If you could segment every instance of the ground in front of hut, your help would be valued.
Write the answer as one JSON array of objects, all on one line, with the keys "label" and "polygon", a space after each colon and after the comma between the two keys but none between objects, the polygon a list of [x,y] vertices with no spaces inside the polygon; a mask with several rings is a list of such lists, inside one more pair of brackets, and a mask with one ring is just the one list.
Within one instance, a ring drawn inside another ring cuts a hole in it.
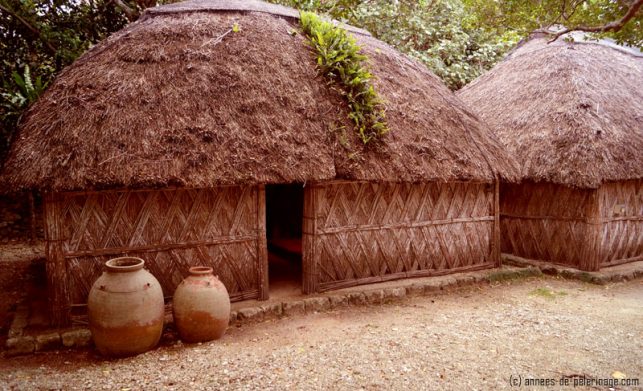
[{"label": "ground in front of hut", "polygon": [[[465,287],[435,296],[410,298],[398,304],[359,307],[234,327],[219,341],[197,345],[170,344],[136,357],[111,361],[100,358],[91,350],[76,352],[53,352],[0,360],[0,388],[17,389],[288,389],[475,389],[486,390],[509,389],[511,379],[569,379],[570,383],[579,378],[609,378],[618,370],[617,376],[643,379],[643,281],[639,280],[603,286],[552,278],[533,278],[489,285]],[[520,389],[550,389],[558,387],[524,387]],[[616,387],[616,389],[642,389],[640,382],[638,387]],[[597,389],[571,386],[562,389]]]}]

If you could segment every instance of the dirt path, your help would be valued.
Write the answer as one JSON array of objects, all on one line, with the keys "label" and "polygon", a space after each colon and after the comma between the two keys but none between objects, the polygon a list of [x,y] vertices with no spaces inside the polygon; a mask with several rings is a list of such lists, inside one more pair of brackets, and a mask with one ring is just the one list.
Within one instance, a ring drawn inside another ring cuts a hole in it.
[{"label": "dirt path", "polygon": [[[160,389],[387,389],[493,390],[510,388],[510,377],[523,381],[520,389],[547,390],[559,387],[525,386],[526,378],[554,379],[558,383],[562,377],[568,376],[570,386],[561,389],[608,389],[604,387],[573,387],[573,381],[579,376],[607,379],[616,371],[643,382],[643,281],[600,287],[576,282],[552,279],[535,279],[492,286],[470,287],[443,295],[410,299],[399,305],[356,308],[233,328],[222,340],[202,345],[179,345],[165,346],[137,357],[113,361],[101,360],[92,351],[49,353],[0,361],[0,388],[17,389]],[[616,387],[616,389],[643,389],[643,384],[636,387]]]}]

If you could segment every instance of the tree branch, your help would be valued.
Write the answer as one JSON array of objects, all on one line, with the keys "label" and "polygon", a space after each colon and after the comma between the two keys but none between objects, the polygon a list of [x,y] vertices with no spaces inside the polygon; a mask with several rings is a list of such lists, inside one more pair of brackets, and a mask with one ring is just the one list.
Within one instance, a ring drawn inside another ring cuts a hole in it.
[{"label": "tree branch", "polygon": [[2,4],[0,4],[0,10],[3,11],[16,19],[20,22],[29,30],[38,37],[50,52],[50,54],[55,56],[57,52],[56,47],[49,41],[43,37],[42,32],[31,24],[25,19],[10,9],[6,7]]},{"label": "tree branch", "polygon": [[556,19],[549,23],[547,27],[542,29],[539,29],[538,32],[542,32],[550,34],[549,29],[553,26],[557,25],[561,23],[561,19],[565,21],[569,20],[573,15],[579,7],[582,4],[586,2],[586,0],[579,0],[576,2],[572,2],[571,7],[571,11],[568,15],[567,10],[567,2],[568,1],[564,0],[561,6],[560,12],[556,18]]},{"label": "tree branch", "polygon": [[554,42],[563,35],[573,31],[598,32],[607,32],[609,31],[616,32],[622,29],[625,24],[635,16],[643,4],[643,0],[635,0],[630,5],[627,11],[620,20],[615,21],[599,26],[586,26],[580,25],[569,28],[566,28],[554,34],[552,38],[548,43]]},{"label": "tree branch", "polygon": [[120,0],[114,0],[114,2],[125,14],[127,18],[130,22],[135,21],[139,16],[138,12],[127,5],[124,1]]},{"label": "tree branch", "polygon": [[586,0],[578,0],[577,2],[572,5],[571,11],[569,14],[565,14],[564,17],[564,18],[566,21],[570,19],[574,14],[579,7],[580,9],[580,5],[586,2]]}]

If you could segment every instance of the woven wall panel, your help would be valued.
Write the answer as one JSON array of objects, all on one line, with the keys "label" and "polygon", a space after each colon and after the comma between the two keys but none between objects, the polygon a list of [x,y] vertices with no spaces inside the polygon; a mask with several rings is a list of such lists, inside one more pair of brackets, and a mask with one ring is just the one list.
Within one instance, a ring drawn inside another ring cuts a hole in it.
[{"label": "woven wall panel", "polygon": [[601,248],[601,265],[606,266],[643,259],[643,180],[628,181],[604,184],[599,191],[599,199],[602,223],[600,232]]},{"label": "woven wall panel", "polygon": [[492,251],[494,189],[493,185],[456,183],[442,184],[431,183],[410,184],[347,182],[335,183],[308,185],[305,204],[304,267],[307,279],[315,279],[308,290],[323,290],[393,278],[399,278],[483,267],[493,264]]},{"label": "woven wall panel", "polygon": [[55,282],[54,294],[64,297],[59,302],[60,306],[85,303],[90,287],[102,271],[102,265],[110,258],[125,255],[138,256],[146,260],[146,267],[159,281],[166,296],[171,296],[178,284],[187,274],[189,267],[197,265],[212,266],[234,299],[256,297],[260,287],[259,273],[258,242],[265,233],[258,221],[258,189],[254,187],[224,187],[215,189],[190,189],[151,191],[113,191],[84,194],[62,193],[47,198],[48,220],[48,253],[54,255],[53,247],[57,247],[63,261],[54,267],[54,260],[48,260],[48,273],[57,266],[56,274],[65,276],[65,282]]},{"label": "woven wall panel", "polygon": [[532,183],[526,182],[521,184],[502,184],[500,194],[500,211],[503,216],[532,217],[549,217],[577,219],[583,219],[592,216],[586,206],[593,190],[585,190],[547,183]]},{"label": "woven wall panel", "polygon": [[371,183],[353,182],[322,186],[316,185],[317,215],[321,217],[319,228],[324,229],[336,227],[395,224],[409,222],[426,222],[449,219],[492,216],[493,188],[482,184],[413,184]]},{"label": "woven wall panel", "polygon": [[517,255],[524,258],[548,261],[571,266],[578,267],[585,257],[585,253],[587,245],[588,226],[585,222],[571,221],[554,221],[547,219],[540,219],[526,220],[514,218],[501,217],[502,252]]},{"label": "woven wall panel", "polygon": [[587,260],[588,240],[592,234],[588,222],[591,218],[590,201],[594,190],[581,190],[560,185],[525,183],[519,185],[501,184],[500,200],[502,251],[529,259],[543,260],[578,267]]},{"label": "woven wall panel", "polygon": [[643,181],[639,180],[603,184],[598,190],[570,188],[562,185],[525,183],[518,185],[502,184],[500,208],[501,212],[502,251],[527,258],[548,261],[587,270],[643,259]]}]

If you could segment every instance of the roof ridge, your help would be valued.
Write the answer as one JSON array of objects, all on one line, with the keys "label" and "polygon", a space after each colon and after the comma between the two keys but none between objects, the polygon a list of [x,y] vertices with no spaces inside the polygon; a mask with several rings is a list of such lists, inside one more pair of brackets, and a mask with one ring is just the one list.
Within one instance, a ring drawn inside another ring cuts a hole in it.
[{"label": "roof ridge", "polygon": [[[603,39],[598,41],[574,40],[570,42],[565,40],[563,44],[558,41],[552,42],[547,41],[544,37],[538,37],[531,38],[530,37],[520,40],[512,50],[510,50],[502,61],[503,62],[511,58],[517,58],[527,54],[558,47],[563,48],[565,44],[572,46],[575,45],[591,45],[615,51],[636,58],[643,58],[643,53],[639,52],[638,53],[634,52],[635,48],[629,48],[613,43],[606,39]],[[520,49],[526,48],[530,44],[536,43],[539,41],[546,41],[544,46],[543,46],[529,50],[520,51]],[[559,38],[559,40],[564,40],[564,36]]]},{"label": "roof ridge", "polygon": [[[269,3],[259,0],[188,0],[182,2],[167,4],[146,9],[140,19],[143,20],[153,18],[162,15],[172,15],[198,13],[239,12],[257,12],[292,19],[299,20],[300,16],[300,11],[293,8],[277,4]],[[350,32],[367,36],[371,36],[369,31],[335,20],[329,20]]]}]

